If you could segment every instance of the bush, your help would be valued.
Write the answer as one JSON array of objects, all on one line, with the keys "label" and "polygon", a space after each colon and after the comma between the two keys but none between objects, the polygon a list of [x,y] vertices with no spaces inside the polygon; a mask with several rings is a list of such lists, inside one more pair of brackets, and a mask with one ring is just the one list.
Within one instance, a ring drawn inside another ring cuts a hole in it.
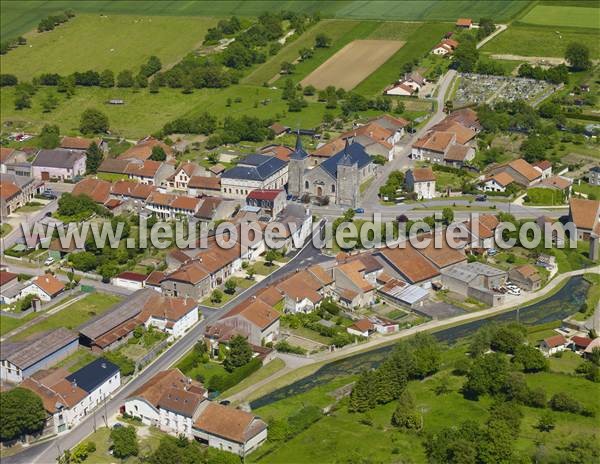
[{"label": "bush", "polygon": [[278,351],[286,353],[290,353],[302,355],[306,354],[307,351],[303,348],[289,344],[286,340],[282,340],[275,345],[275,347]]},{"label": "bush", "polygon": [[235,369],[230,373],[226,375],[216,375],[211,378],[208,384],[209,390],[222,392],[234,386],[253,373],[262,367],[262,361],[258,358],[253,358],[252,360],[243,366]]},{"label": "bush", "polygon": [[549,403],[551,409],[561,412],[566,412],[577,413],[581,412],[582,408],[581,404],[577,400],[573,398],[565,392],[559,392],[552,396]]}]

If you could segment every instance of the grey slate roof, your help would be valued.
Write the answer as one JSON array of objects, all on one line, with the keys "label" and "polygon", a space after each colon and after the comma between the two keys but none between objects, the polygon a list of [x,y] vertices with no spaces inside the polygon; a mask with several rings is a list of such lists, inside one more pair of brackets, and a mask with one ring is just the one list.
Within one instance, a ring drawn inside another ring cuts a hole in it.
[{"label": "grey slate roof", "polygon": [[337,169],[338,165],[350,165],[357,164],[359,170],[372,162],[372,158],[359,143],[354,142],[348,145],[342,150],[319,165],[333,177],[337,179]]},{"label": "grey slate roof", "polygon": [[119,372],[119,367],[113,363],[104,358],[98,358],[67,377],[65,378],[70,382],[75,382],[77,386],[89,393],[93,392],[97,388],[118,372]]},{"label": "grey slate roof", "polygon": [[297,136],[296,142],[295,149],[294,153],[290,156],[290,160],[291,159],[301,160],[306,158],[309,156],[303,148],[301,139],[299,133]]},{"label": "grey slate roof", "polygon": [[85,157],[84,153],[61,149],[56,149],[50,150],[44,149],[39,151],[31,166],[72,169],[78,160]]},{"label": "grey slate roof", "polygon": [[16,185],[21,189],[30,183],[34,182],[34,179],[30,177],[16,175],[11,173],[0,173],[0,181],[3,182],[12,183]]},{"label": "grey slate roof", "polygon": [[78,340],[77,334],[65,328],[59,328],[40,336],[32,341],[26,341],[15,343],[2,343],[1,359],[6,359],[21,369],[26,369],[68,345]]},{"label": "grey slate roof", "polygon": [[600,172],[600,166],[595,166],[591,168],[590,171],[593,172]]},{"label": "grey slate roof", "polygon": [[229,169],[222,174],[222,178],[238,179],[258,181],[263,181],[275,174],[277,172],[285,167],[286,162],[276,157],[256,154],[252,154],[247,156],[239,162],[237,166]]}]

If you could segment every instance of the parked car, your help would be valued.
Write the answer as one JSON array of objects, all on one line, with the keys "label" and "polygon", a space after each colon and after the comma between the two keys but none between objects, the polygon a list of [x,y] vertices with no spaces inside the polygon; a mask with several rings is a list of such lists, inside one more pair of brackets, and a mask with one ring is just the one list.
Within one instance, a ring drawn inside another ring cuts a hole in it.
[{"label": "parked car", "polygon": [[357,208],[354,210],[356,214],[363,214],[365,212],[363,208]]},{"label": "parked car", "polygon": [[485,194],[480,194],[475,197],[475,201],[482,202],[487,201],[487,195]]},{"label": "parked car", "polygon": [[56,193],[55,193],[51,190],[44,190],[46,191],[42,192],[41,196],[47,199],[56,199],[57,197]]},{"label": "parked car", "polygon": [[508,293],[511,295],[517,296],[521,295],[521,290],[517,288],[518,289],[512,289],[512,288],[508,290]]},{"label": "parked car", "polygon": [[489,256],[493,256],[498,253],[498,250],[494,248],[491,248],[487,250],[488,257]]},{"label": "parked car", "polygon": [[231,404],[231,401],[229,400],[223,400],[219,402],[219,404],[227,406]]},{"label": "parked car", "polygon": [[49,257],[45,260],[44,264],[45,266],[49,266],[53,264],[55,260],[53,257]]}]

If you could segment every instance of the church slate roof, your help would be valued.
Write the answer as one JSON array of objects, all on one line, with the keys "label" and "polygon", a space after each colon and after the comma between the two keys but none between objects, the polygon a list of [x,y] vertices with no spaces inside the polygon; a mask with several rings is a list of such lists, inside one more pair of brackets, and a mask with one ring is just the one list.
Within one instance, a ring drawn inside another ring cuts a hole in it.
[{"label": "church slate roof", "polygon": [[246,180],[261,181],[265,180],[277,172],[285,167],[286,163],[280,159],[275,157],[256,154],[252,154],[247,156],[239,162],[237,166],[230,168],[221,175],[222,178],[241,179]]},{"label": "church slate roof", "polygon": [[359,143],[354,142],[346,146],[346,147],[342,150],[319,165],[333,177],[337,179],[337,171],[338,165],[350,165],[357,164],[359,170],[372,162],[372,158]]},{"label": "church slate roof", "polygon": [[309,156],[303,148],[301,139],[299,135],[298,134],[296,141],[295,149],[293,153],[290,157],[290,159],[301,160],[307,158]]}]

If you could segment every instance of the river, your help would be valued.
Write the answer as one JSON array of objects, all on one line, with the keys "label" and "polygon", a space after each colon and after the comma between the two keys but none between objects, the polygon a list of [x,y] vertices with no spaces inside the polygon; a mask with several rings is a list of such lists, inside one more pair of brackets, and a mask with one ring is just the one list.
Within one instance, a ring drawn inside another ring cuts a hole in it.
[{"label": "river", "polygon": [[[377,367],[395,346],[391,344],[326,364],[312,374],[257,399],[250,403],[252,410],[259,408],[288,397],[302,393],[339,377],[358,373],[365,369]],[[588,290],[591,284],[581,276],[576,276],[571,278],[559,291],[545,300],[520,308],[518,312],[519,321],[526,325],[539,325],[554,321],[561,320],[578,311],[585,299]],[[462,338],[471,335],[480,327],[491,322],[505,322],[517,319],[517,309],[493,316],[446,329],[442,329],[434,334],[438,340],[451,344]]]}]

